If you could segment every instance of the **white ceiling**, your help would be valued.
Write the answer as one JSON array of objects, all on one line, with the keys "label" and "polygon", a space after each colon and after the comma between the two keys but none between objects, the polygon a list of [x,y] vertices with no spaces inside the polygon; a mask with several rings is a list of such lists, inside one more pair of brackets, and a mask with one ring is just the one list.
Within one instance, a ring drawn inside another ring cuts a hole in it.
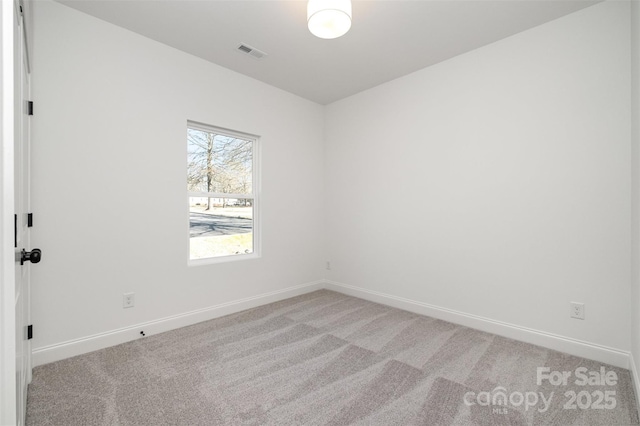
[{"label": "white ceiling", "polygon": [[[66,5],[181,50],[321,104],[327,104],[383,83],[592,5],[601,0],[386,0],[353,1],[353,22],[351,30],[343,37],[332,40],[319,39],[310,34],[306,26],[306,1],[244,0],[57,0]],[[257,60],[236,50],[241,42],[268,53],[266,58]]]}]

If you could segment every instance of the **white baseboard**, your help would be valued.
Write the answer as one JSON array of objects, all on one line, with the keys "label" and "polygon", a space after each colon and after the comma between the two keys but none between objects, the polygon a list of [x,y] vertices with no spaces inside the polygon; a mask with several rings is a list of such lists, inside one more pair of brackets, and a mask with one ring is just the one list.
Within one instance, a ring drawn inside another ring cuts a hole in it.
[{"label": "white baseboard", "polygon": [[566,337],[440,307],[421,302],[332,281],[316,281],[256,296],[238,300],[122,328],[39,348],[35,348],[32,353],[32,363],[34,367],[138,339],[142,329],[147,336],[190,325],[325,288],[352,296],[458,324],[491,333],[619,367],[630,369],[636,390],[640,390],[640,381],[630,353],[624,351]]},{"label": "white baseboard", "polygon": [[252,297],[246,298],[151,321],[101,333],[44,347],[36,348],[32,351],[32,363],[34,367],[67,358],[105,348],[141,338],[139,331],[143,330],[147,336],[175,329],[231,314],[266,304],[282,300],[324,288],[324,281],[316,281],[279,290]]},{"label": "white baseboard", "polygon": [[628,369],[630,365],[630,353],[628,352],[567,337],[545,332],[469,314],[416,301],[333,281],[326,281],[325,288],[363,299],[391,306],[408,311],[462,325],[475,329],[487,332],[581,357]]}]

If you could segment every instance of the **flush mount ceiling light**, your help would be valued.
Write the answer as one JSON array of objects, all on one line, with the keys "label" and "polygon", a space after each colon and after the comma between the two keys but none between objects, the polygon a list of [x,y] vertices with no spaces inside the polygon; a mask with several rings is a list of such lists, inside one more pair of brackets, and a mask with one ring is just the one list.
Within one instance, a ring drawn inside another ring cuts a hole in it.
[{"label": "flush mount ceiling light", "polygon": [[352,8],[350,0],[309,0],[307,7],[308,27],[311,33],[320,38],[327,39],[331,39],[339,37],[345,34],[351,28]]}]

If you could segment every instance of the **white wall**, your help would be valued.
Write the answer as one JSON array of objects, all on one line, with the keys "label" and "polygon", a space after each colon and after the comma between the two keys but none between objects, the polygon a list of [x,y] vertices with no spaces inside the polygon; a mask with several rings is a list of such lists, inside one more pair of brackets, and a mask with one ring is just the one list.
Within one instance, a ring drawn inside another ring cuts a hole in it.
[{"label": "white wall", "polygon": [[[33,268],[33,315],[35,352],[73,340],[163,318],[317,281],[323,276],[322,228],[323,220],[323,107],[53,2],[42,1],[35,4],[33,160],[33,211],[35,215],[33,245],[43,250],[43,261]],[[262,136],[262,259],[188,268],[188,213],[186,201],[186,120],[192,120]],[[135,308],[122,309],[122,293],[135,292]],[[39,363],[57,358],[55,354],[35,359]]]},{"label": "white wall", "polygon": [[631,353],[634,364],[632,366],[636,387],[636,397],[640,390],[640,380],[638,376],[640,369],[640,2],[631,1],[631,94],[632,98],[631,109],[632,124],[631,131],[632,153],[631,161],[632,173],[632,278],[631,309]]},{"label": "white wall", "polygon": [[[630,236],[631,182],[630,153],[629,3],[607,1],[327,106],[325,157],[328,256],[333,263],[328,278],[335,282],[485,318],[622,351],[630,350]],[[569,319],[569,301],[586,303],[586,321]]]},{"label": "white wall", "polygon": [[[623,353],[631,349],[629,334],[637,335],[637,315],[631,328],[630,280],[634,269],[633,307],[640,305],[638,263],[631,261],[631,210],[637,220],[638,195],[631,196],[630,42],[629,3],[605,2],[325,107],[325,108],[54,3],[35,3],[33,188],[35,221],[33,244],[43,249],[44,260],[32,270],[36,363],[136,337],[135,325],[283,290],[327,278],[340,290],[342,284],[440,308],[572,339]],[[187,268],[187,240],[185,120],[194,120],[263,136],[263,257],[258,260]],[[586,303],[586,321],[568,319],[568,301]],[[136,308],[122,310],[123,292],[136,292]],[[634,228],[633,250],[640,245],[638,230]],[[323,271],[324,259],[331,260],[332,271]],[[633,350],[640,354],[640,345],[634,336]]]}]

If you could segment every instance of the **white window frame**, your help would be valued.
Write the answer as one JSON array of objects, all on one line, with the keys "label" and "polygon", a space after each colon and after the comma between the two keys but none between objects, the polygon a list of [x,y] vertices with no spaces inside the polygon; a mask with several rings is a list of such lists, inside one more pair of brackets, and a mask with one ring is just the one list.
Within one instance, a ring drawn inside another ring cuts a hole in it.
[{"label": "white window frame", "polygon": [[[227,194],[229,193],[187,191],[187,258],[189,266],[205,265],[235,261],[255,259],[260,258],[262,250],[261,243],[261,228],[260,177],[261,151],[260,136],[188,120],[187,123],[187,129],[193,129],[209,133],[213,133],[249,141],[252,141],[252,185],[250,194]],[[252,221],[253,229],[252,233],[253,245],[253,253],[211,257],[199,259],[191,259],[190,246],[190,197],[230,198],[245,199],[251,199],[253,207]]]}]

